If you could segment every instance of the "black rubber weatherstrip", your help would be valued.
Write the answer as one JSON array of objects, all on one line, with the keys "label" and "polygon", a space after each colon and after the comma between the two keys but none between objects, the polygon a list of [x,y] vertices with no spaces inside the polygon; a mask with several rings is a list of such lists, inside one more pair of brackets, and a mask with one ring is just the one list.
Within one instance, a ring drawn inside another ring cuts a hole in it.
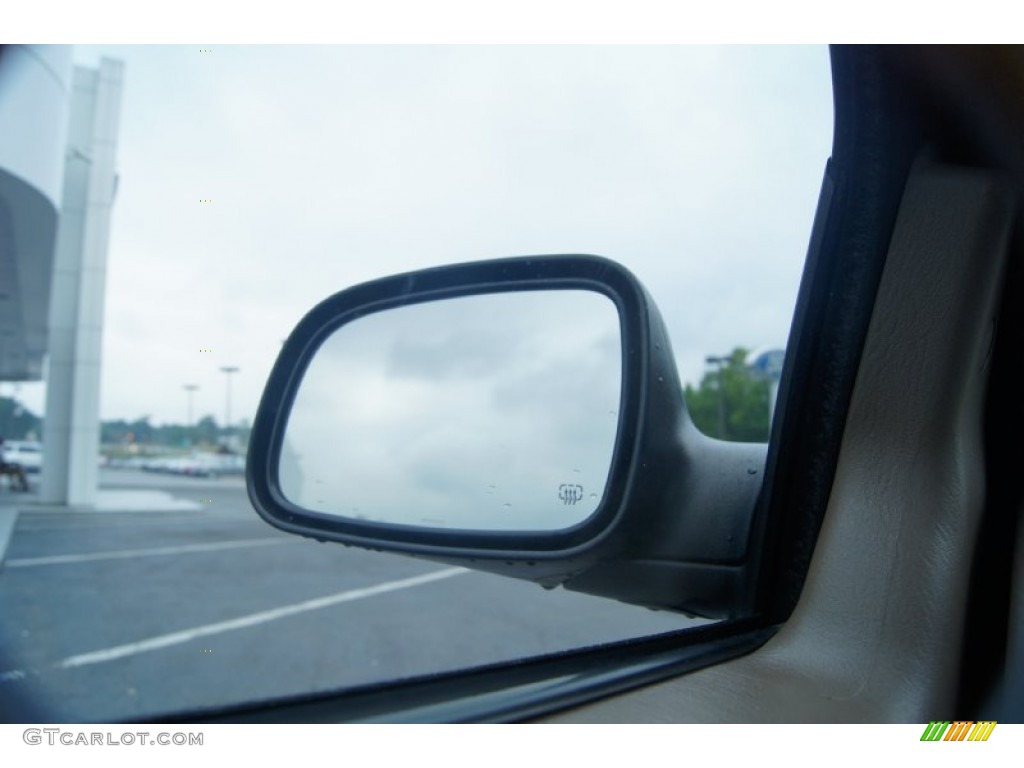
[{"label": "black rubber weatherstrip", "polygon": [[777,627],[758,626],[750,619],[692,628],[639,640],[620,641],[583,650],[552,654],[522,661],[492,665],[334,692],[283,698],[239,706],[183,712],[136,722],[157,723],[428,723],[508,722],[527,720],[600,699],[736,658],[756,650],[775,634]]}]

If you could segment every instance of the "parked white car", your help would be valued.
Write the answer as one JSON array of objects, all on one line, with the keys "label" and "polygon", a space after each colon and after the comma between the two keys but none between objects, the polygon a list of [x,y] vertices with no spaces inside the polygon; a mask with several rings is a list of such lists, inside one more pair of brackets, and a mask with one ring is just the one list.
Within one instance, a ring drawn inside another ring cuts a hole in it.
[{"label": "parked white car", "polygon": [[239,475],[244,473],[245,467],[245,457],[228,454],[218,454],[202,452],[198,452],[187,456],[158,458],[150,460],[142,464],[142,470],[198,477],[216,477],[224,475]]},{"label": "parked white car", "polygon": [[28,473],[39,473],[42,463],[42,446],[39,442],[31,441],[5,440],[3,446],[3,455],[6,462],[19,465]]}]

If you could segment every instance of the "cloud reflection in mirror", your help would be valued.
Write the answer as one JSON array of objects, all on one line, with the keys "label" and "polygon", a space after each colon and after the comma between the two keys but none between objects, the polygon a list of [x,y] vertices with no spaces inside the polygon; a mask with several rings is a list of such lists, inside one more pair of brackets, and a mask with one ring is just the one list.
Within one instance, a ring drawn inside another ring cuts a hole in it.
[{"label": "cloud reflection in mirror", "polygon": [[423,527],[493,531],[554,531],[581,523],[598,508],[607,480],[616,435],[621,388],[621,342],[617,308],[605,295],[585,290],[544,290],[479,295],[411,305],[368,315],[338,329],[319,349],[302,380],[288,423],[280,468],[281,489],[290,501],[309,510],[362,520]]}]

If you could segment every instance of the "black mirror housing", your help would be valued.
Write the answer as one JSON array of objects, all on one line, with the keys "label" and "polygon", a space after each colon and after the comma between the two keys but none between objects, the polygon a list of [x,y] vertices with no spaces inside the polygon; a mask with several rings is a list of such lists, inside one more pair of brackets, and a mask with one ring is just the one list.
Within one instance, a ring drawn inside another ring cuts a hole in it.
[{"label": "black mirror housing", "polygon": [[[721,442],[704,436],[690,422],[666,329],[649,294],[630,272],[614,262],[596,256],[570,255],[509,258],[441,267],[384,278],[349,288],[326,299],[302,319],[283,347],[270,375],[254,422],[247,465],[247,489],[255,509],[270,524],[285,531],[321,540],[416,556],[612,598],[638,604],[716,618],[739,617],[752,611],[751,523],[761,485],[766,445]],[[485,294],[564,289],[595,291],[611,300],[618,312],[622,355],[622,378],[618,424],[606,486],[596,510],[580,523],[557,530],[487,531],[393,524],[335,516],[296,505],[282,491],[280,465],[286,427],[303,376],[326,339],[339,328],[368,315],[410,305]]]}]

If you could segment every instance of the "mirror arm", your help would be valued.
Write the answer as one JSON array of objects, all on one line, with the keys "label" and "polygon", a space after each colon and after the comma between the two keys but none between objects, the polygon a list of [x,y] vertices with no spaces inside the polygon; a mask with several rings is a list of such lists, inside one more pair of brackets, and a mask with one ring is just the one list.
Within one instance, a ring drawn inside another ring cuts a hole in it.
[{"label": "mirror arm", "polygon": [[762,484],[768,444],[727,442],[706,436],[695,427],[684,403],[683,392],[665,326],[653,301],[648,297],[648,330],[650,341],[642,433],[627,496],[613,536],[614,546],[606,548],[591,565],[562,581],[564,588],[658,609],[668,609],[715,619],[733,618],[751,612],[754,594],[749,577],[752,521]]},{"label": "mirror arm", "polygon": [[593,565],[561,582],[566,589],[659,609],[673,610],[719,620],[749,614],[753,604],[749,561],[751,525],[760,489],[767,448],[765,444],[728,443],[703,436],[691,425],[679,437],[675,466],[687,467],[670,475],[666,483],[646,485],[628,504],[629,509],[619,548],[600,557]]}]

